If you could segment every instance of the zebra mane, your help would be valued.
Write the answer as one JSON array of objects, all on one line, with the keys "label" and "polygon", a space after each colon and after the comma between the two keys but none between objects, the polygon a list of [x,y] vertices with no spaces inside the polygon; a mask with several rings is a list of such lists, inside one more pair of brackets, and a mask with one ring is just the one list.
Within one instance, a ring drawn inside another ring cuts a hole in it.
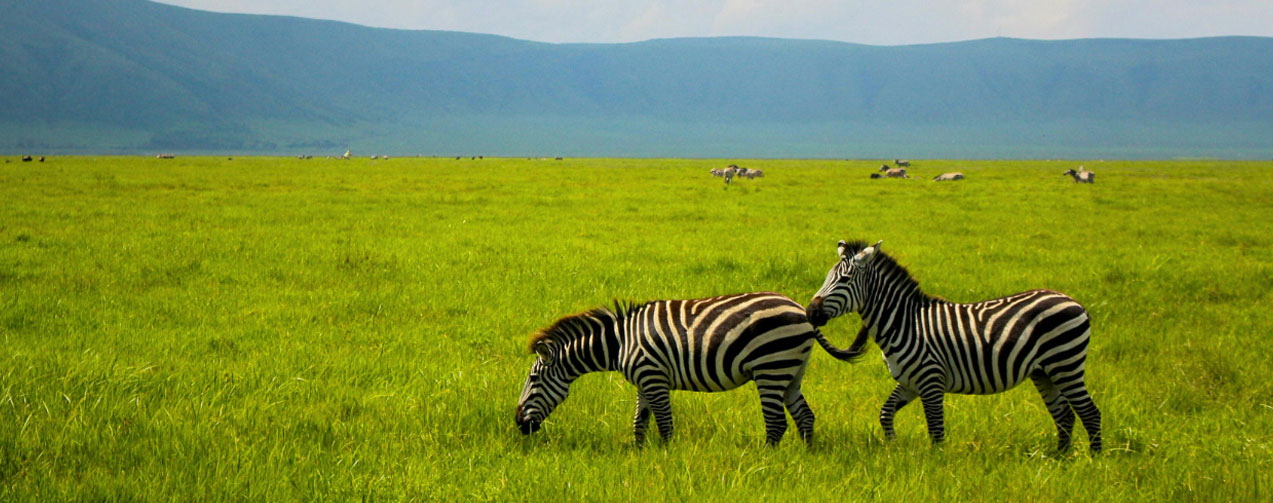
[{"label": "zebra mane", "polygon": [[[901,265],[892,257],[877,248],[872,265],[882,276],[896,278],[895,281],[909,290],[922,297],[933,300],[944,300],[939,297],[927,294],[920,287],[918,282],[905,266]],[[846,242],[846,253],[850,253],[850,257],[872,244],[864,241],[856,240]]]},{"label": "zebra mane", "polygon": [[601,307],[565,316],[557,320],[551,325],[532,334],[528,344],[529,351],[533,353],[535,345],[542,341],[557,341],[570,338],[591,328],[591,320],[622,319],[629,313],[645,303],[639,304],[631,302],[623,302],[616,300],[613,308]]}]

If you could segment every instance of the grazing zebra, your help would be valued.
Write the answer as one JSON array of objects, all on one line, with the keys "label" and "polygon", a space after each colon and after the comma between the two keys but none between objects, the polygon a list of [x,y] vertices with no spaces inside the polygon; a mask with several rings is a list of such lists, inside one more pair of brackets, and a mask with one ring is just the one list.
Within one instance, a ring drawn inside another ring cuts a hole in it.
[{"label": "grazing zebra", "polygon": [[953,181],[960,180],[964,179],[964,174],[957,172],[952,172],[950,173],[944,173],[933,178],[932,181]]},{"label": "grazing zebra", "polygon": [[891,168],[887,165],[882,165],[878,171],[884,173],[884,178],[909,178],[909,177],[905,168]]},{"label": "grazing zebra", "polygon": [[531,337],[531,348],[538,356],[530,369],[516,411],[516,423],[524,435],[534,432],[557,405],[567,397],[570,384],[585,372],[618,371],[638,389],[634,422],[635,441],[643,443],[651,412],[664,442],[670,438],[673,428],[669,390],[686,390],[712,392],[730,390],[754,380],[760,397],[768,444],[778,444],[787,427],[784,405],[793,418],[803,440],[810,442],[815,418],[799,389],[814,340],[837,359],[852,361],[861,356],[865,340],[847,351],[833,347],[807,320],[803,306],[777,293],[759,292],[690,300],[661,300],[639,305],[599,308],[562,318]]},{"label": "grazing zebra", "polygon": [[1064,172],[1063,175],[1068,175],[1073,177],[1075,183],[1094,183],[1094,172],[1087,170],[1081,165],[1078,171],[1071,169]]},{"label": "grazing zebra", "polygon": [[710,174],[715,177],[723,177],[724,175],[724,170],[718,168],[714,168],[710,170]]},{"label": "grazing zebra", "polygon": [[895,164],[899,167],[910,167],[910,164],[911,165],[909,161],[903,160],[894,159],[894,164]]},{"label": "grazing zebra", "polygon": [[740,169],[735,165],[729,165],[724,171],[725,184],[729,185],[737,174]]},{"label": "grazing zebra", "polygon": [[867,247],[863,242],[839,242],[840,261],[829,271],[824,284],[809,303],[808,318],[815,327],[850,311],[861,314],[864,330],[869,331],[881,349],[889,371],[898,383],[882,408],[879,420],[887,438],[894,438],[893,419],[895,412],[917,397],[922,401],[931,440],[937,444],[944,439],[943,393],[989,394],[1007,391],[1029,377],[1041,395],[1058,429],[1058,450],[1069,448],[1076,412],[1089,436],[1091,452],[1101,451],[1100,414],[1085,386],[1084,369],[1090,333],[1089,317],[1084,307],[1067,295],[1047,290],[1033,290],[997,299],[968,304],[955,303],[925,294],[906,269],[878,250],[880,243]]}]

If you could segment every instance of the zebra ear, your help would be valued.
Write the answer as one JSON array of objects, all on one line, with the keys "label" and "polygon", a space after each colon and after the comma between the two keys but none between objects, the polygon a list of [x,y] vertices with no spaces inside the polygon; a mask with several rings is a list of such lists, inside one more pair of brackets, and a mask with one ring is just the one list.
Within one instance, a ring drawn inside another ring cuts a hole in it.
[{"label": "zebra ear", "polygon": [[868,264],[874,260],[877,251],[882,242],[882,240],[873,245],[865,248],[855,255],[853,260],[854,260],[855,265],[863,265]]},{"label": "zebra ear", "polygon": [[847,242],[841,239],[838,244],[838,252],[841,257],[847,256]]},{"label": "zebra ear", "polygon": [[546,365],[552,365],[553,359],[551,349],[546,341],[539,341],[534,346],[535,353],[543,360]]}]

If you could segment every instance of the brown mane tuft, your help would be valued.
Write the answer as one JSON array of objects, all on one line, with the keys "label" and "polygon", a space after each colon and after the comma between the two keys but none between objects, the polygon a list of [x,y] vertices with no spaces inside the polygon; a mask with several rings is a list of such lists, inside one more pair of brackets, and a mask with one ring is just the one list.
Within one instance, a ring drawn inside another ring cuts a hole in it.
[{"label": "brown mane tuft", "polygon": [[614,308],[600,307],[562,317],[546,328],[541,329],[530,335],[528,343],[528,351],[534,354],[534,346],[541,341],[551,341],[556,340],[560,337],[567,337],[581,332],[592,320],[610,320],[623,318],[632,308],[632,304],[624,304],[616,302]]},{"label": "brown mane tuft", "polygon": [[[938,301],[945,300],[940,297],[928,294],[922,291],[918,282],[905,266],[903,266],[882,250],[877,249],[875,258],[872,266],[883,276],[900,276],[904,284],[913,287],[915,293],[929,300]],[[846,252],[851,257],[871,244],[864,241],[856,240],[846,242]]]}]

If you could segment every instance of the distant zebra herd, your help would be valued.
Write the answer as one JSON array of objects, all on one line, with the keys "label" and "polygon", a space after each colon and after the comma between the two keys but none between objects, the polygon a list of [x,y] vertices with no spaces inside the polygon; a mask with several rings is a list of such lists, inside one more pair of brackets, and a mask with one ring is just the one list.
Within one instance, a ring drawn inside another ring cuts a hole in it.
[{"label": "distant zebra herd", "polygon": [[743,178],[752,179],[764,176],[763,170],[757,169],[751,169],[731,164],[723,169],[711,169],[710,174],[715,177],[723,177],[727,186],[730,184],[734,178]]},{"label": "distant zebra herd", "polygon": [[[791,416],[803,441],[812,441],[815,417],[800,390],[814,343],[841,361],[854,362],[864,354],[867,341],[875,341],[896,384],[881,409],[879,421],[886,439],[894,438],[894,414],[918,397],[922,405],[932,444],[945,440],[944,394],[993,394],[1009,390],[1028,379],[1034,384],[1056,426],[1058,451],[1069,449],[1076,417],[1084,426],[1092,453],[1101,451],[1101,414],[1086,387],[1085,368],[1091,321],[1086,309],[1071,297],[1051,290],[1033,290],[977,303],[954,303],[924,293],[909,272],[880,249],[881,243],[839,241],[837,260],[807,307],[777,293],[759,292],[689,300],[667,300],[597,309],[564,317],[530,337],[530,351],[537,356],[524,382],[515,415],[515,425],[525,435],[539,430],[552,411],[567,398],[572,383],[586,373],[617,371],[637,389],[633,428],[636,445],[643,444],[651,415],[664,442],[673,435],[670,390],[718,392],[734,389],[752,381],[759,396],[768,445],[779,444],[787,428],[786,414]],[[835,348],[817,329],[834,318],[850,313],[859,314],[864,325],[848,349]]]},{"label": "distant zebra herd", "polygon": [[[868,175],[872,179],[895,178],[910,179],[906,169],[911,166],[910,161],[895,159],[894,164],[898,167],[882,164],[877,171]],[[1065,171],[1064,175],[1072,176],[1076,183],[1094,183],[1094,172],[1086,170],[1082,165],[1077,171],[1072,169]],[[965,175],[960,172],[946,172],[932,177],[933,182],[956,181],[965,179]]]}]

